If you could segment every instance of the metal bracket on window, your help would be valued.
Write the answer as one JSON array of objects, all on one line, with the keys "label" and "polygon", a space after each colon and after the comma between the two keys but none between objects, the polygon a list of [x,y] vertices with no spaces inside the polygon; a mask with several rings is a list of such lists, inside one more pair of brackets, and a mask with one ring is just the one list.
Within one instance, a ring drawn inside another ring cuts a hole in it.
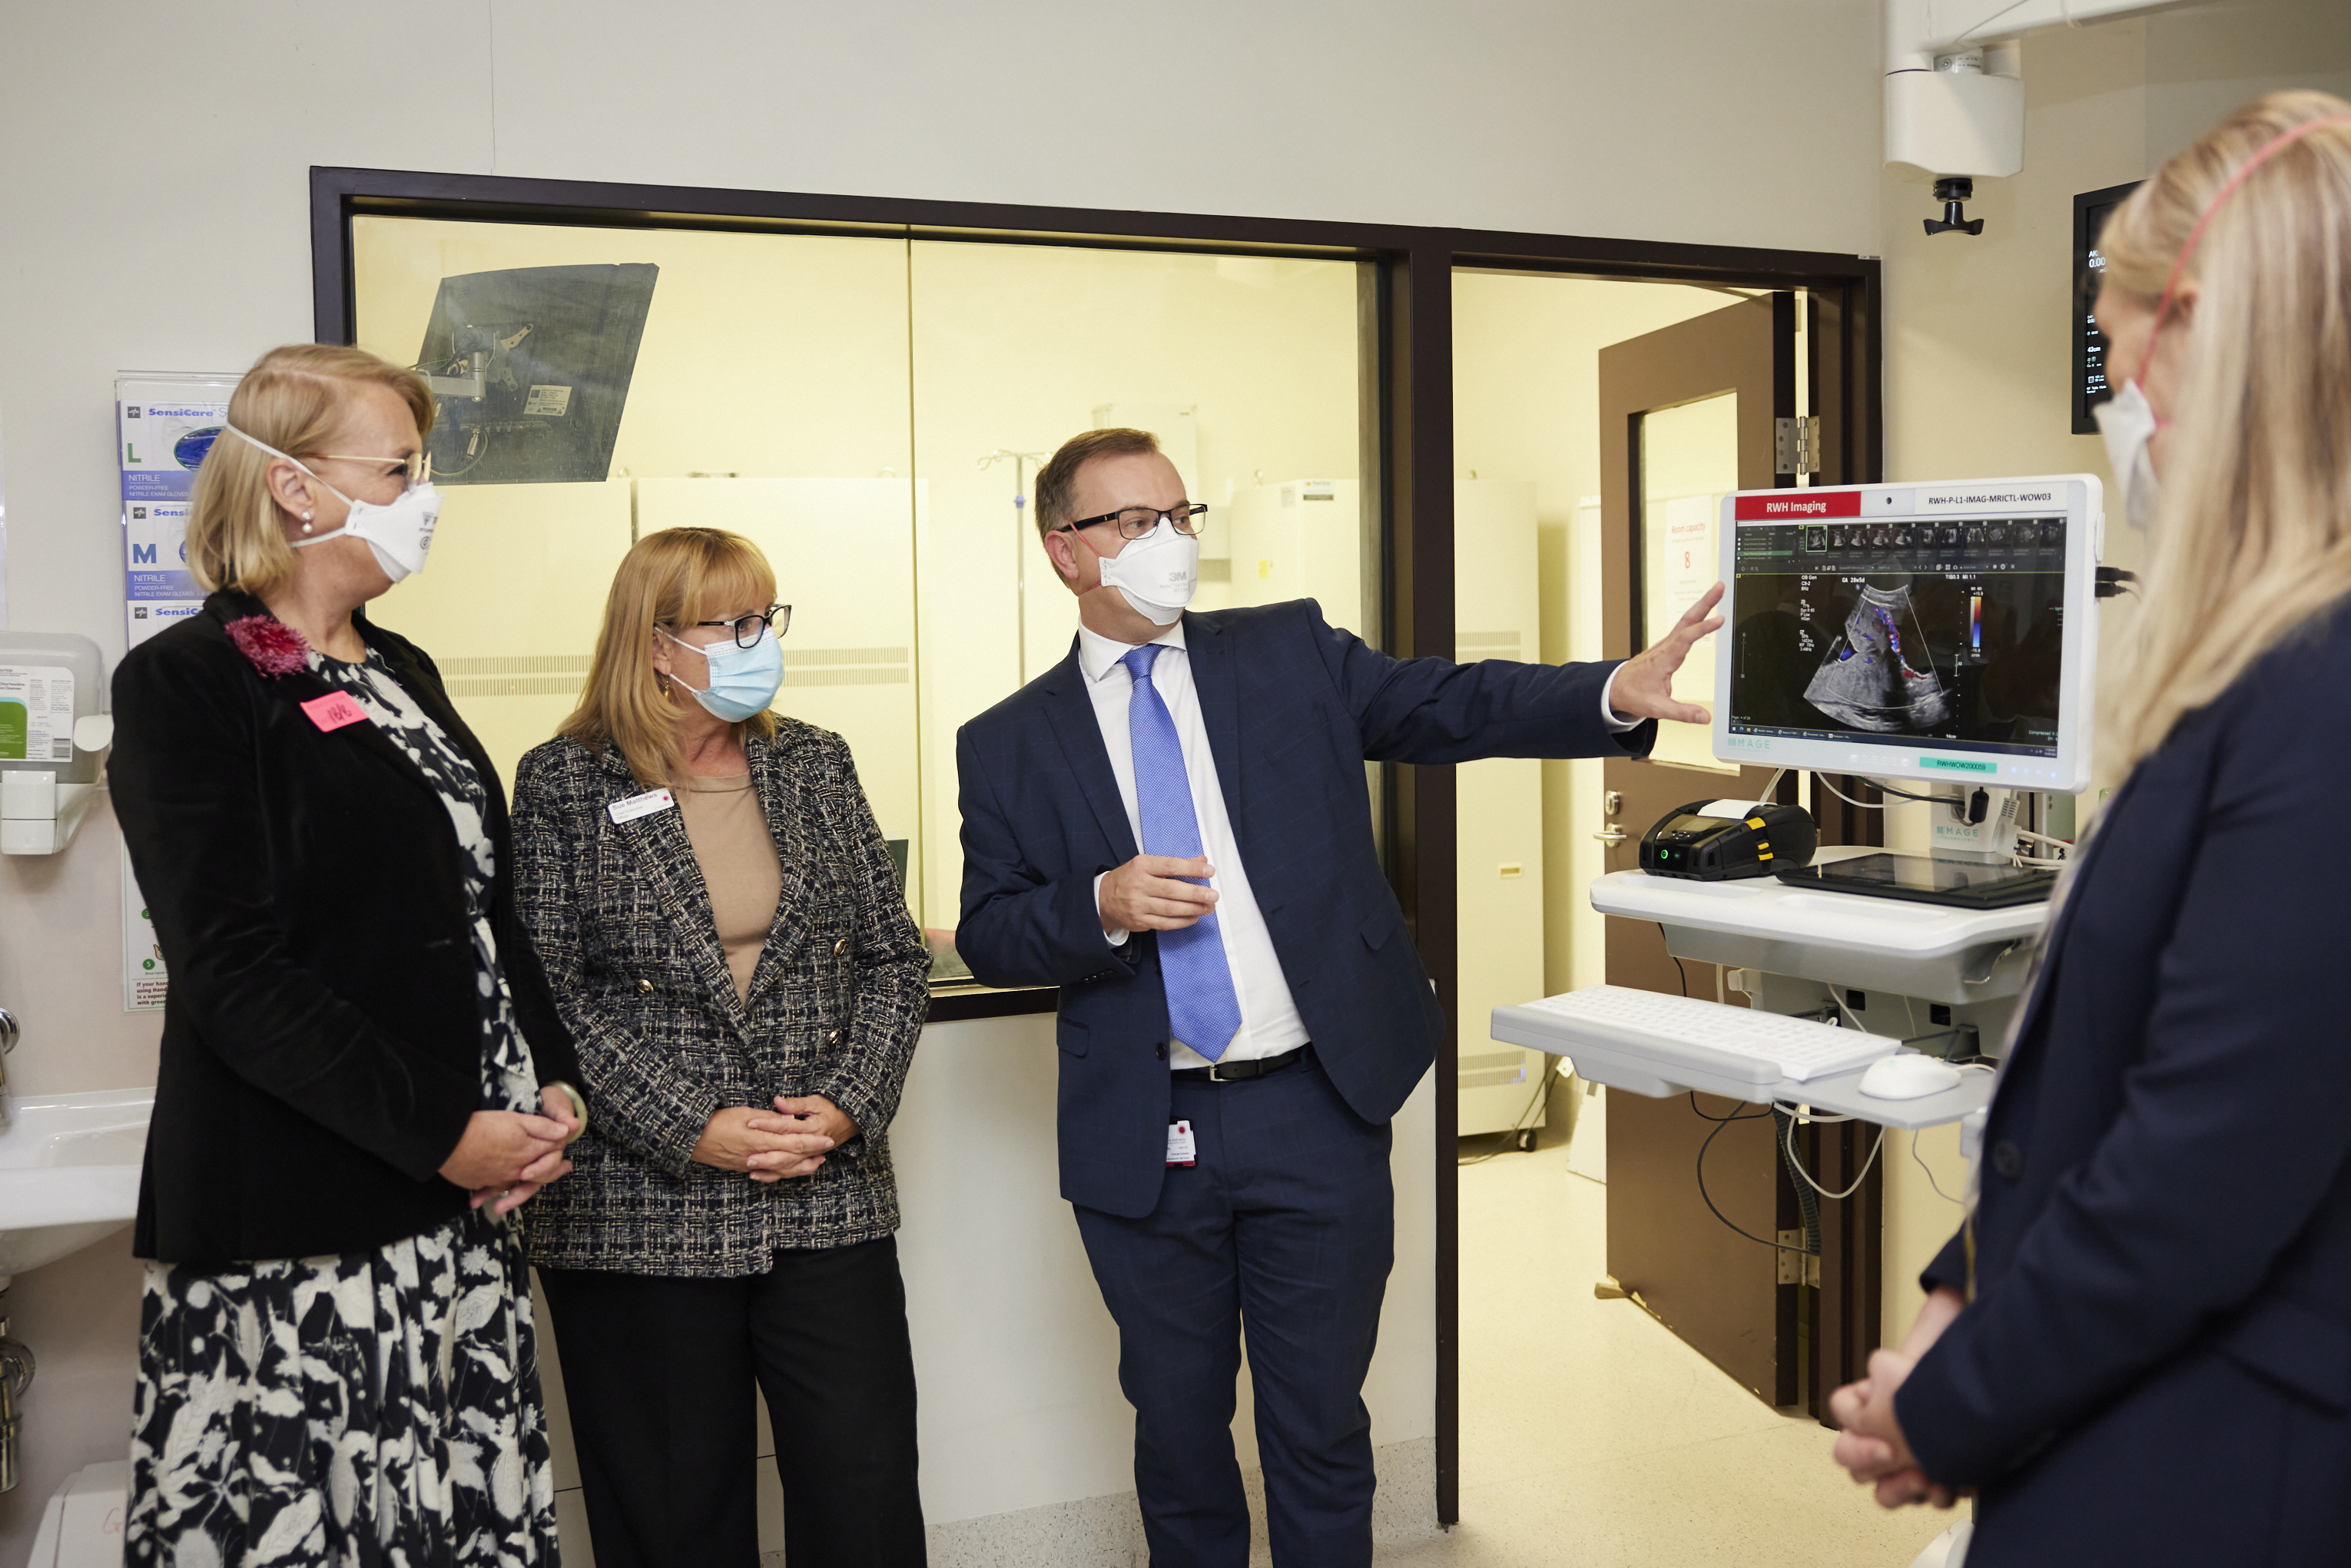
[{"label": "metal bracket on window", "polygon": [[1774,419],[1775,474],[1817,474],[1820,470],[1820,421],[1817,415]]}]

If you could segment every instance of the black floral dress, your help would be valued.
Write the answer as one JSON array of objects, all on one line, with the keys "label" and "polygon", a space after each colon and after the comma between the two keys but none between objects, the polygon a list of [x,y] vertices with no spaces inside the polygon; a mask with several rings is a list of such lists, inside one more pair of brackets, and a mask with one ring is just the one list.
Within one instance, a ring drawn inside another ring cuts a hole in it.
[{"label": "black floral dress", "polygon": [[[549,1452],[540,1394],[520,1214],[495,1218],[485,1207],[428,1232],[361,1253],[244,1263],[222,1270],[146,1264],[124,1561],[161,1568],[554,1568],[559,1563]],[[488,916],[495,852],[484,829],[485,790],[476,771],[371,649],[362,664],[308,657],[311,671],[357,701],[440,791],[467,860],[467,893],[481,986],[485,1108],[537,1111],[536,1076],[514,1016]]]}]

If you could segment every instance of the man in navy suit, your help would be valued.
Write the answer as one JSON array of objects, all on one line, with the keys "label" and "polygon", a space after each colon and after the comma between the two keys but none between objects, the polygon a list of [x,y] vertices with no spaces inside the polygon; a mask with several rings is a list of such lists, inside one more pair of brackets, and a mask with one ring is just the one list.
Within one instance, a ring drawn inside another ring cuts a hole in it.
[{"label": "man in navy suit", "polygon": [[1444,1019],[1374,849],[1364,762],[1447,764],[1490,757],[1646,755],[1658,717],[1706,723],[1707,711],[1673,701],[1668,683],[1691,644],[1719,625],[1711,591],[1656,648],[1618,666],[1394,660],[1323,621],[1311,601],[1189,615],[1200,512],[1149,434],[1113,428],[1076,436],[1038,475],[1035,512],[1045,551],[1079,601],[1081,628],[1069,658],[960,730],[957,748],[966,870],[957,950],[985,984],[1060,987],[1059,1168],[1101,1290],[1122,1334],[1121,1385],[1137,1412],[1135,1475],[1154,1568],[1244,1568],[1250,1526],[1229,1431],[1245,1320],[1274,1559],[1283,1568],[1369,1564],[1374,1478],[1368,1413],[1361,1398],[1393,1254],[1389,1121],[1430,1065]]}]

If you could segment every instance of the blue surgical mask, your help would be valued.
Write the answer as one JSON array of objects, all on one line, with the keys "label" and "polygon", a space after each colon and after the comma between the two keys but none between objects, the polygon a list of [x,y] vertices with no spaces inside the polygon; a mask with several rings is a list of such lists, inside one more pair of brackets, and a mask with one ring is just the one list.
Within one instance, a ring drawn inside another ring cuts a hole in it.
[{"label": "blue surgical mask", "polygon": [[677,645],[703,655],[708,664],[708,687],[696,690],[674,674],[671,678],[691,693],[706,712],[733,724],[747,720],[769,707],[780,685],[785,665],[779,642],[771,626],[762,628],[758,642],[746,649],[726,641],[705,647],[684,643],[659,626],[654,629]]}]

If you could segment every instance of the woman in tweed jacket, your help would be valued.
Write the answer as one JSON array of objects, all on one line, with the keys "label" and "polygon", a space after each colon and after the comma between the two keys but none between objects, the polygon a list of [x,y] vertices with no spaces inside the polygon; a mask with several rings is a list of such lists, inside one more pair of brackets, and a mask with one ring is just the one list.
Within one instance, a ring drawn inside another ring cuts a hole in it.
[{"label": "woman in tweed jacket", "polygon": [[791,1563],[845,1568],[925,1561],[916,1469],[914,1377],[893,1235],[899,1219],[886,1135],[926,1008],[928,956],[844,744],[837,736],[766,710],[782,672],[775,643],[789,622],[768,564],[749,540],[716,529],[676,528],[647,536],[619,568],[580,710],[518,768],[515,822],[519,901],[580,1056],[594,1115],[558,1203],[538,1197],[529,1235],[560,1353],[595,1554],[601,1568],[750,1568],[758,1560],[753,1385],[766,1392],[773,1420]]}]

